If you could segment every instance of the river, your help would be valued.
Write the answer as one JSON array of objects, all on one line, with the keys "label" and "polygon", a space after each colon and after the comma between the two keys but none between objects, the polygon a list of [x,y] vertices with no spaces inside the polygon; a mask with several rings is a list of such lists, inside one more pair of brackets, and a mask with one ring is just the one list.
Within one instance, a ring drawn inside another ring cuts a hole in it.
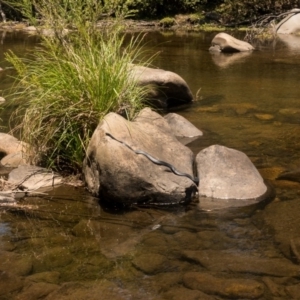
[{"label": "river", "polygon": [[[177,73],[185,79],[197,99],[192,106],[175,111],[186,118],[203,131],[204,136],[188,145],[196,155],[203,148],[215,144],[219,144],[239,150],[247,154],[268,184],[272,187],[272,197],[262,205],[230,209],[206,210],[201,207],[201,203],[167,210],[138,208],[124,211],[106,207],[83,188],[60,186],[44,196],[21,198],[18,207],[0,210],[0,299],[77,299],[144,299],[148,300],[167,299],[300,299],[300,204],[299,200],[300,190],[300,37],[285,36],[270,43],[255,44],[256,51],[249,53],[223,54],[211,54],[208,50],[211,41],[216,33],[198,33],[148,32],[145,38],[147,51],[157,54],[152,65]],[[8,31],[2,39],[0,51],[1,67],[5,67],[4,54],[9,49],[22,56],[32,51],[37,41],[36,37]],[[0,76],[0,88],[4,93],[11,83],[8,73]],[[7,132],[7,117],[11,111],[2,112],[2,129]],[[245,33],[235,33],[236,37],[242,38]]]}]

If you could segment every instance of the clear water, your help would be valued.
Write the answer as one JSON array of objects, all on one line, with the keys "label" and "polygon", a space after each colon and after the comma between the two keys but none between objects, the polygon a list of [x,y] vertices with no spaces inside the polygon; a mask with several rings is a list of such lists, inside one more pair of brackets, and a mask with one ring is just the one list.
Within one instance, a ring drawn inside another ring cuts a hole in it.
[{"label": "clear water", "polygon": [[[160,52],[153,64],[161,68],[176,72],[184,78],[198,99],[192,106],[176,112],[185,117],[204,132],[203,138],[188,145],[195,153],[212,144],[220,144],[242,151],[248,155],[266,180],[271,184],[276,195],[267,203],[257,206],[205,212],[196,204],[171,210],[145,209],[135,209],[128,211],[108,210],[82,188],[60,187],[52,191],[49,196],[24,198],[18,208],[0,209],[0,299],[300,299],[300,237],[299,233],[300,215],[300,155],[300,88],[300,37],[270,44],[256,45],[257,50],[250,54],[212,55],[207,51],[215,33],[175,33],[148,33],[146,37],[150,53]],[[1,55],[9,49],[21,54],[33,50],[34,38],[10,33],[4,38]],[[3,76],[0,83],[2,90],[11,84],[8,76]],[[279,181],[281,172],[291,172]]]}]

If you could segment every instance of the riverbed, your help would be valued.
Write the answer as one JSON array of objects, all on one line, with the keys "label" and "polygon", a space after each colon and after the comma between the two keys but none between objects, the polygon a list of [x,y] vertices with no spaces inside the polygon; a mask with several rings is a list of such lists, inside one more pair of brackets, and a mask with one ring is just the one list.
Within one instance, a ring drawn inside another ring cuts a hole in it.
[{"label": "riverbed", "polygon": [[[210,54],[208,49],[215,32],[205,33],[167,32],[147,32],[145,47],[150,54],[157,54],[153,62],[154,66],[175,72],[184,78],[190,87],[196,99],[191,106],[174,111],[186,118],[204,132],[204,136],[188,145],[195,154],[204,148],[214,144],[219,144],[245,152],[271,188],[270,197],[263,203],[242,208],[208,209],[195,202],[187,206],[181,206],[170,209],[148,208],[135,208],[123,211],[116,207],[107,207],[102,199],[93,198],[83,187],[61,186],[42,196],[21,198],[17,207],[0,209],[0,299],[102,299],[186,299],[299,299],[300,291],[300,200],[300,88],[300,37],[285,36],[272,42],[255,43],[256,50],[250,53],[220,54]],[[0,51],[1,62],[9,49],[20,55],[26,55],[33,50],[37,42],[36,36],[12,32],[3,36]],[[0,88],[5,98],[5,89],[11,85],[10,72],[0,77]],[[8,132],[7,118],[12,110],[8,109],[2,113],[3,132]],[[231,33],[241,39],[245,33]],[[0,66],[7,67],[3,61]]]}]

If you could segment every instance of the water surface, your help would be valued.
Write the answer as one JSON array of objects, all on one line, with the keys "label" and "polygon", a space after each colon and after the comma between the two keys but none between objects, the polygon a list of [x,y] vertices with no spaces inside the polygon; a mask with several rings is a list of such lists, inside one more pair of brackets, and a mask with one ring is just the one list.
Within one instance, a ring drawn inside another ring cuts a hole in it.
[{"label": "water surface", "polygon": [[[300,189],[299,125],[300,121],[300,38],[279,40],[274,43],[256,45],[257,50],[252,53],[224,54],[209,54],[208,48],[215,33],[147,33],[147,46],[152,53],[159,52],[153,64],[158,67],[178,73],[186,80],[197,100],[190,107],[175,112],[184,116],[204,132],[204,137],[189,144],[195,154],[214,143],[237,149],[247,154],[266,180],[273,186],[276,196],[259,206],[209,211],[202,210],[198,204],[166,210],[139,208],[127,211],[119,211],[107,208],[81,188],[61,187],[42,197],[28,197],[21,200],[18,208],[1,209],[0,214],[0,299],[296,299],[300,293],[300,237],[299,233],[300,213],[299,193]],[[21,54],[33,49],[32,37],[8,33],[3,41],[1,56],[9,49]],[[4,75],[0,82],[2,91],[12,82]],[[242,33],[236,33],[236,37],[243,37]],[[288,172],[286,176],[280,174]]]}]

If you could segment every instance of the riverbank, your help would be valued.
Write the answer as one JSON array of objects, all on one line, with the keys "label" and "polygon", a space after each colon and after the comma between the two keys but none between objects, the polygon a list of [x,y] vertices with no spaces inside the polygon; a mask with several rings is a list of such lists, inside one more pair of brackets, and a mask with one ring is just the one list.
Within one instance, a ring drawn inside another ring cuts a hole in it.
[{"label": "riverbank", "polygon": [[[137,20],[131,19],[126,19],[122,20],[122,25],[124,26],[124,30],[131,32],[137,32],[160,31],[184,31],[189,32],[212,31],[225,31],[232,30],[232,27],[226,27],[216,22],[202,22],[198,15],[194,14],[180,14],[173,17],[168,17],[161,19],[147,20],[141,19]],[[30,24],[26,22],[9,21],[7,22],[0,22],[0,31],[14,31],[25,30],[32,33],[36,31],[34,27],[29,25]],[[106,18],[101,20],[97,23],[97,27],[100,28],[104,27],[114,22],[116,20],[112,18]],[[236,29],[242,30],[246,27],[233,28]]]}]

